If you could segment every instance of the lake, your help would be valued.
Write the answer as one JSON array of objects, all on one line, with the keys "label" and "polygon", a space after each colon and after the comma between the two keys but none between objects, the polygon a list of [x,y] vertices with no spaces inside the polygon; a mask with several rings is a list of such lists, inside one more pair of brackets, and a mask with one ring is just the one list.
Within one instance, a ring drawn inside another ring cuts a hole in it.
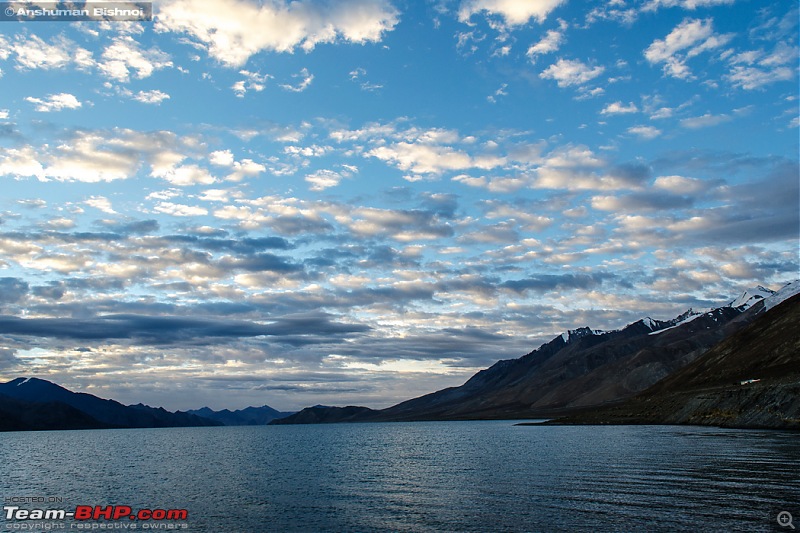
[{"label": "lake", "polygon": [[[791,432],[660,426],[569,426],[519,427],[508,421],[435,422],[0,433],[0,497],[8,507],[74,510],[76,506],[128,505],[133,509],[188,509],[188,519],[178,522],[146,522],[127,520],[90,522],[5,520],[3,531],[99,525],[117,529],[176,527],[205,532],[328,531],[577,531],[691,530],[778,531],[777,514],[785,510],[800,518],[800,434]],[[32,497],[53,503],[18,503]]]}]

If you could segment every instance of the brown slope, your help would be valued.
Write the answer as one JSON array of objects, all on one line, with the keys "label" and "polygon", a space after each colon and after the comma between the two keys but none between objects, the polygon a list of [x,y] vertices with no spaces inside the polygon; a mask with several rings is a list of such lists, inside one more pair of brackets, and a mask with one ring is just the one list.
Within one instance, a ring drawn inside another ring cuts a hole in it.
[{"label": "brown slope", "polygon": [[370,419],[391,420],[480,419],[485,418],[539,418],[557,416],[631,397],[688,363],[754,318],[753,314],[728,307],[724,307],[656,335],[642,320],[617,331],[594,334],[587,327],[575,331],[576,335],[566,343],[559,337],[520,359],[500,362],[475,376],[462,386],[441,391],[407,401],[372,415]]},{"label": "brown slope", "polygon": [[[762,314],[752,323],[720,343],[692,363],[627,402],[617,406],[589,411],[559,420],[554,423],[607,424],[635,423],[640,424],[696,424],[732,427],[789,428],[800,429],[800,294]],[[749,380],[760,380],[753,383],[741,384]]]}]

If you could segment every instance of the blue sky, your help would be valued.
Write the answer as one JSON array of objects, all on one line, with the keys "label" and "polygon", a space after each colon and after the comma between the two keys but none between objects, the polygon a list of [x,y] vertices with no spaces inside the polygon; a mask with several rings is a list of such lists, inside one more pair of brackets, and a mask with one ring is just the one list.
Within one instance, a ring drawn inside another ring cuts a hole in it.
[{"label": "blue sky", "polygon": [[105,397],[177,408],[263,405],[289,410],[315,404],[385,406],[460,382],[499,359],[521,356],[568,328],[618,328],[643,316],[668,319],[690,308],[717,306],[756,283],[776,288],[798,276],[798,9],[793,1],[669,0],[582,2],[558,0],[330,1],[173,0],[155,3],[152,23],[2,23],[0,30],[0,303],[0,373],[7,378],[34,375]]}]

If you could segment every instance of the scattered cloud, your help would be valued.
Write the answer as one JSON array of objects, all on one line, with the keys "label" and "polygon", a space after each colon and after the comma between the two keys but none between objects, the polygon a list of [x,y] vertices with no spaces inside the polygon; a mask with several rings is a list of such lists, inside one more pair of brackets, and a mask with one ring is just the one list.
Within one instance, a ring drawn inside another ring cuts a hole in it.
[{"label": "scattered cloud", "polygon": [[677,26],[662,40],[656,40],[645,50],[644,55],[648,62],[652,64],[658,64],[663,63],[663,70],[666,75],[681,79],[692,79],[693,75],[686,64],[687,60],[704,52],[724,46],[733,38],[733,34],[715,34],[713,30],[713,22],[711,18],[702,20],[686,18]]},{"label": "scattered cloud", "polygon": [[187,34],[213,58],[230,67],[242,67],[250,57],[262,51],[291,52],[298,47],[308,52],[319,44],[339,41],[362,43],[380,41],[384,33],[392,30],[399,20],[399,12],[386,0],[349,0],[317,2],[309,0],[288,3],[283,0],[262,5],[248,0],[208,0],[200,4],[187,0],[171,0],[160,5],[156,31]]},{"label": "scattered cloud", "polygon": [[544,22],[549,14],[566,0],[463,0],[459,9],[458,15],[460,22],[468,22],[473,15],[483,12],[501,17],[506,25],[513,27],[525,24],[534,19],[540,23]]},{"label": "scattered cloud", "polygon": [[170,95],[162,91],[158,90],[150,90],[148,91],[138,91],[133,97],[133,99],[142,103],[158,105],[164,101],[170,99]]},{"label": "scattered cloud", "polygon": [[726,114],[714,115],[708,113],[701,116],[685,118],[680,121],[681,126],[688,129],[697,129],[715,126],[732,120],[732,117]]},{"label": "scattered cloud", "polygon": [[548,30],[544,37],[539,41],[528,48],[526,54],[530,59],[534,64],[539,56],[551,53],[559,50],[564,41],[564,34],[568,24],[563,20],[559,20],[559,29]]},{"label": "scattered cloud", "polygon": [[68,93],[60,93],[56,94],[51,94],[44,98],[26,97],[25,100],[35,105],[35,110],[39,112],[45,112],[60,111],[66,109],[77,109],[82,107],[82,103],[73,95]]},{"label": "scattered cloud", "polygon": [[572,60],[560,59],[539,74],[542,79],[552,79],[556,81],[559,87],[566,87],[578,85],[582,85],[600,76],[606,69],[601,66],[592,66],[585,64],[578,60]]},{"label": "scattered cloud", "polygon": [[649,140],[657,137],[661,135],[662,131],[655,127],[651,126],[641,125],[636,125],[638,126],[633,126],[627,129],[628,133],[639,136],[641,138]]},{"label": "scattered cloud", "polygon": [[639,111],[638,107],[632,102],[626,105],[619,101],[607,105],[601,112],[601,114],[605,115],[626,114],[635,113]]},{"label": "scattered cloud", "polygon": [[287,84],[283,84],[279,86],[286,90],[293,92],[302,92],[306,90],[310,85],[314,78],[313,74],[310,74],[307,68],[304,68],[297,74],[292,75],[293,78],[301,78],[299,82],[295,85]]}]

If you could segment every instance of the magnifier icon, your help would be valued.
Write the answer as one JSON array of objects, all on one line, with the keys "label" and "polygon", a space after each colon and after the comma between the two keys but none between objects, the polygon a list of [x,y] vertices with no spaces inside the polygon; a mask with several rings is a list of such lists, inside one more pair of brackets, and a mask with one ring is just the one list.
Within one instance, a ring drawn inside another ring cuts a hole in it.
[{"label": "magnifier icon", "polygon": [[793,517],[791,513],[787,511],[783,511],[778,514],[777,519],[778,524],[782,527],[788,527],[795,531],[793,523]]}]

